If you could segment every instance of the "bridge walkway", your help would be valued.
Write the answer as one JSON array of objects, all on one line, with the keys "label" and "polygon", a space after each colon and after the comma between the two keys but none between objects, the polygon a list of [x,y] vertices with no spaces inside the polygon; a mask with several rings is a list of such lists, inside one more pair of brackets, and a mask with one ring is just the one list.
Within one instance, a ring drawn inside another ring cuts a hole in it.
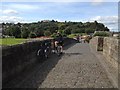
[{"label": "bridge walkway", "polygon": [[[55,54],[56,55],[53,55],[41,65],[39,64],[35,67],[31,69],[17,80],[11,83],[14,87],[15,88],[112,88],[114,87],[109,78],[104,68],[101,64],[99,60],[91,50],[92,50],[89,45],[88,43],[77,43],[70,46],[64,50],[64,54],[59,57]],[[15,83],[18,81],[19,81],[19,83]],[[21,79],[22,78],[24,79]]]}]

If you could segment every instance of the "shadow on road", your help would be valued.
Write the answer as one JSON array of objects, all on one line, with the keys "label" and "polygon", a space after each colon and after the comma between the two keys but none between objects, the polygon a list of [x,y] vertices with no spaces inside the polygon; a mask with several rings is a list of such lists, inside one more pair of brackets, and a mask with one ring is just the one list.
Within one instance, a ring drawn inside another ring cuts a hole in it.
[{"label": "shadow on road", "polygon": [[[42,63],[36,63],[34,66],[34,67],[28,69],[18,77],[11,81],[4,87],[3,86],[3,90],[5,88],[39,88],[42,83],[46,78],[50,71],[55,67],[58,62],[62,57],[64,54],[60,55],[62,56],[57,56],[56,54],[52,54],[50,57],[41,64]],[[66,50],[71,47],[75,45],[76,43],[74,40],[70,45],[66,45],[64,49],[65,50]],[[81,53],[65,53],[65,55],[81,55]]]},{"label": "shadow on road", "polygon": [[82,53],[65,53],[65,55],[69,56],[76,55],[82,55]]},{"label": "shadow on road", "polygon": [[74,38],[71,42],[71,44],[64,46],[64,48],[62,49],[66,50],[73,46],[77,43],[78,43],[76,39],[75,41]]}]

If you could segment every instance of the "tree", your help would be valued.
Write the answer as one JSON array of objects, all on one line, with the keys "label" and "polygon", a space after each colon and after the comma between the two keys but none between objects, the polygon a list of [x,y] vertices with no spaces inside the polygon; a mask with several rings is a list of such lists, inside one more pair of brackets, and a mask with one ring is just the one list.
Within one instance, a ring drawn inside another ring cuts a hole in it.
[{"label": "tree", "polygon": [[81,22],[69,22],[71,21],[67,22],[68,21],[62,22],[57,22],[53,20],[52,20],[48,22],[44,22],[30,23],[16,23],[18,24],[10,23],[3,23],[4,27],[3,30],[3,34],[11,36],[15,36],[16,38],[19,37],[25,38],[29,37],[30,33],[30,32],[34,32],[34,36],[35,35],[38,37],[46,35],[48,36],[50,34],[56,33],[56,31],[60,30],[61,32],[62,30],[63,34],[68,35],[72,33],[88,33],[86,34],[92,33],[96,30],[97,31],[109,31],[109,29],[107,27],[106,28],[104,24],[100,23],[96,22],[98,21],[90,22],[83,23]]},{"label": "tree", "polygon": [[66,27],[66,25],[61,25],[59,28],[59,29],[64,30]]},{"label": "tree", "polygon": [[29,37],[32,38],[36,38],[36,34],[34,32],[30,32]]},{"label": "tree", "polygon": [[71,34],[71,30],[73,30],[69,27],[67,27],[64,32],[64,33],[68,35]]},{"label": "tree", "polygon": [[95,30],[90,28],[86,28],[88,29],[85,29],[85,33],[90,34],[90,33],[94,33]]},{"label": "tree", "polygon": [[20,27],[16,26],[17,25],[13,25],[7,28],[6,29],[5,33],[10,36],[15,36],[15,38],[20,38],[21,36],[21,31]]},{"label": "tree", "polygon": [[74,29],[70,32],[73,34],[80,33],[80,29]]},{"label": "tree", "polygon": [[56,38],[57,36],[56,32],[55,34],[54,32],[51,36],[51,37]]},{"label": "tree", "polygon": [[51,32],[49,31],[45,31],[44,34],[46,36],[50,36],[51,34]]},{"label": "tree", "polygon": [[7,28],[3,30],[3,34],[6,35],[12,36],[10,30],[10,28]]},{"label": "tree", "polygon": [[50,21],[53,22],[55,22],[55,20]]},{"label": "tree", "polygon": [[34,31],[37,36],[37,37],[44,36],[44,31],[38,28],[38,29]]},{"label": "tree", "polygon": [[26,38],[29,37],[30,32],[29,32],[28,28],[23,27],[22,29],[21,36],[22,38]]},{"label": "tree", "polygon": [[105,26],[104,31],[108,31],[110,30],[106,27]]},{"label": "tree", "polygon": [[93,22],[97,25],[99,23],[96,21]]},{"label": "tree", "polygon": [[15,36],[15,38],[20,38],[21,36],[21,30],[19,26],[15,26],[13,32],[13,36]]},{"label": "tree", "polygon": [[34,31],[36,27],[34,24],[30,24],[32,25],[28,25],[30,26],[28,27],[31,32],[35,32]]},{"label": "tree", "polygon": [[80,32],[79,30],[80,33],[85,33],[85,29],[84,28],[80,28]]}]

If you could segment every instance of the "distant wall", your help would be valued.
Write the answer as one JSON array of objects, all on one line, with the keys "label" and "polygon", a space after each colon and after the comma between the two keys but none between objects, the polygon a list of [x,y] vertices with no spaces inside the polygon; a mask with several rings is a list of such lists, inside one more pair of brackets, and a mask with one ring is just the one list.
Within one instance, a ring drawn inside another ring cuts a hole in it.
[{"label": "distant wall", "polygon": [[104,38],[99,36],[97,36],[93,38],[90,40],[90,45],[97,51],[103,51],[103,46]]},{"label": "distant wall", "polygon": [[[36,40],[38,41],[33,41],[22,44],[12,46],[2,47],[2,80],[3,84],[7,82],[12,79],[18,75],[19,75],[23,72],[24,72],[25,69],[31,67],[36,63],[38,63],[37,59],[37,55],[36,57],[38,49],[40,49],[40,46],[41,44],[46,43],[50,43],[49,45],[51,45],[51,40],[51,39],[47,40],[40,41]],[[64,40],[64,44],[65,46],[72,43],[72,39],[68,38],[65,38]],[[38,60],[42,62],[44,61],[42,60]],[[43,46],[41,48],[43,48],[44,44]]]}]

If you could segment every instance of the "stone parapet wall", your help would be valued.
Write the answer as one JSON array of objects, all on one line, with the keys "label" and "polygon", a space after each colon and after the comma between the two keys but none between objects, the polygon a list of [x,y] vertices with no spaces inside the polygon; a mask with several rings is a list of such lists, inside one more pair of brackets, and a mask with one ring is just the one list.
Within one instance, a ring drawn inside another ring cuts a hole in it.
[{"label": "stone parapet wall", "polygon": [[90,45],[97,51],[102,51],[103,49],[103,44],[104,38],[102,37],[97,36],[93,38],[90,40]]},{"label": "stone parapet wall", "polygon": [[118,63],[118,56],[120,56],[119,50],[120,48],[119,47],[120,43],[120,39],[119,39],[112,37],[100,37],[96,36],[98,37],[93,37],[90,41],[90,46],[92,47],[97,51],[102,51],[103,53],[103,54],[108,61],[115,67],[117,67]]},{"label": "stone parapet wall", "polygon": [[98,41],[98,37],[95,37],[91,39],[89,45],[90,43],[90,45],[93,49],[97,50]]},{"label": "stone parapet wall", "polygon": [[106,37],[104,38],[103,49],[103,54],[109,64],[109,67],[111,67],[110,70],[110,72],[112,75],[117,84],[118,84],[118,72],[120,75],[120,71],[118,71],[119,69],[118,70],[119,66],[118,68],[119,64],[119,60],[120,52],[119,54],[120,49],[119,46],[120,44],[119,39],[110,37]]},{"label": "stone parapet wall", "polygon": [[[101,37],[94,37],[92,40],[91,38],[90,45],[94,50],[95,48],[97,52],[98,50],[98,48],[99,46],[102,50],[102,52],[101,52],[103,55],[105,59],[105,61],[104,62],[107,67],[107,70],[110,74],[113,79],[112,79],[117,86],[119,85],[117,85],[118,83],[118,72],[120,76],[120,69],[118,69],[119,67],[117,66],[120,66],[119,63],[120,65],[120,60],[119,62],[120,58],[120,39],[112,37],[104,37],[103,40],[100,40],[98,39]],[[102,41],[102,44],[100,45],[98,44],[99,42],[100,41],[100,44]]]},{"label": "stone parapet wall", "polygon": [[[43,49],[45,45],[43,44],[45,43],[49,43],[48,46],[51,47],[51,43],[52,39],[49,39],[45,40],[35,40],[31,41],[21,44],[10,46],[3,46],[2,49],[2,81],[3,85],[9,81],[18,76],[28,68],[33,67],[33,64],[34,66],[37,62],[38,64],[38,60],[37,53],[40,48],[42,48]],[[64,41],[64,46],[68,45],[72,43],[73,39],[67,38],[65,38]],[[39,60],[39,63],[42,63],[44,60],[42,58]]]},{"label": "stone parapet wall", "polygon": [[37,63],[37,59],[36,55],[39,48],[40,49],[41,44],[45,43],[46,41],[47,43],[51,41],[49,40],[45,40],[43,41],[33,41],[21,44],[10,46],[8,46],[2,47],[2,77],[3,81],[2,79],[3,83],[4,83],[19,75],[20,75],[20,73],[24,71],[26,68],[30,67],[34,64]]},{"label": "stone parapet wall", "polygon": [[119,39],[107,37],[104,38],[103,49],[103,54],[108,61],[115,67],[118,67],[118,56],[120,56],[120,53],[118,53],[119,49],[118,46],[119,48],[120,42],[119,44]]}]

